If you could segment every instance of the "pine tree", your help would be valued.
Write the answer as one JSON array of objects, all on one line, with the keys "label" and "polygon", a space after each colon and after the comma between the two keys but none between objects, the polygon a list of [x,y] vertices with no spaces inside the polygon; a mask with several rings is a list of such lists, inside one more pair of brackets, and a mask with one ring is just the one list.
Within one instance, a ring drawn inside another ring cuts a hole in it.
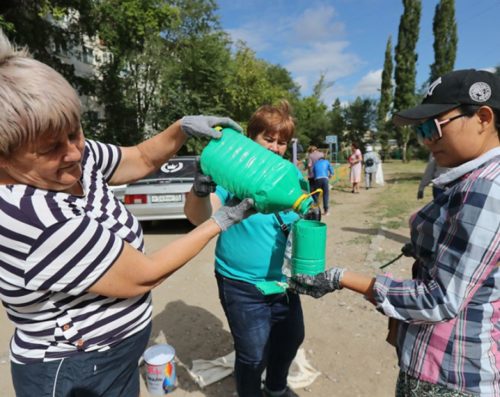
[{"label": "pine tree", "polygon": [[[396,84],[394,100],[394,110],[399,111],[415,105],[416,64],[418,56],[415,50],[419,34],[419,26],[422,6],[420,0],[403,0],[404,10],[400,20],[398,35],[398,42],[395,51],[395,58],[396,62],[395,73],[395,80]],[[407,127],[400,127],[396,129],[396,135],[403,157],[403,161],[407,161],[407,148],[410,137],[411,129]]]},{"label": "pine tree", "polygon": [[388,141],[389,137],[390,124],[387,119],[391,104],[393,95],[392,76],[393,69],[392,52],[392,37],[389,36],[386,47],[384,65],[382,73],[382,78],[380,91],[381,95],[377,110],[377,124],[378,138],[381,144],[383,153],[387,152]]},{"label": "pine tree", "polygon": [[435,60],[430,69],[430,82],[432,82],[440,76],[453,70],[456,58],[457,45],[458,41],[457,32],[457,26],[455,18],[455,0],[442,0],[436,5],[433,23],[434,40],[433,49],[434,47]]}]

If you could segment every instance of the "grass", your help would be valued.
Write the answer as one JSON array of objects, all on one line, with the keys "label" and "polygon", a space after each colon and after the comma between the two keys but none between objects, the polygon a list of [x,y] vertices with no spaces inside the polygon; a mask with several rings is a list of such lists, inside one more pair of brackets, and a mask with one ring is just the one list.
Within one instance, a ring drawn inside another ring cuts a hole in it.
[{"label": "grass", "polygon": [[382,252],[377,252],[375,256],[375,262],[384,263],[388,262],[393,259],[394,259],[395,255],[391,252],[380,251]]},{"label": "grass", "polygon": [[346,242],[351,245],[356,245],[356,246],[369,244],[371,241],[371,236],[369,235],[360,235]]},{"label": "grass", "polygon": [[[373,221],[386,229],[397,229],[407,224],[409,215],[425,201],[418,201],[416,197],[419,183],[425,167],[425,162],[419,161],[413,161],[409,163],[403,163],[399,161],[384,162],[384,175],[387,186],[378,196],[370,211]],[[426,190],[430,193],[430,189]]]}]

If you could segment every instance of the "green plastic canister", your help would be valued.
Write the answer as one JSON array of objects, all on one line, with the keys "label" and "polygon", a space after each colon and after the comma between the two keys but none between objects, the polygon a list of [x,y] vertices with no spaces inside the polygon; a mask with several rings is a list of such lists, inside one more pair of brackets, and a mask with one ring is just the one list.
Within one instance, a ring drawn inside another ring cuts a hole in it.
[{"label": "green plastic canister", "polygon": [[291,163],[238,132],[229,128],[224,128],[220,139],[214,139],[210,141],[201,153],[200,161],[202,172],[207,175],[211,176],[214,181],[241,199],[248,198],[254,199],[256,209],[262,213],[271,213],[282,210],[291,209],[302,215],[306,214],[313,202],[309,194],[307,181],[300,179],[296,167]]},{"label": "green plastic canister", "polygon": [[293,235],[292,244],[292,274],[305,274],[314,275],[323,272],[325,268],[326,242],[327,232],[327,228],[326,224],[319,221],[302,219],[294,223],[292,230]]}]

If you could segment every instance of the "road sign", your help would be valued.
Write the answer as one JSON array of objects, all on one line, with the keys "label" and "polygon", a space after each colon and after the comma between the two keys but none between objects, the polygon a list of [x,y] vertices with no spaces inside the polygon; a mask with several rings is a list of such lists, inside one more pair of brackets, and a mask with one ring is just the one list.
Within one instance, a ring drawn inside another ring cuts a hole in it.
[{"label": "road sign", "polygon": [[327,135],[325,138],[325,143],[330,144],[337,144],[337,136],[335,135]]}]

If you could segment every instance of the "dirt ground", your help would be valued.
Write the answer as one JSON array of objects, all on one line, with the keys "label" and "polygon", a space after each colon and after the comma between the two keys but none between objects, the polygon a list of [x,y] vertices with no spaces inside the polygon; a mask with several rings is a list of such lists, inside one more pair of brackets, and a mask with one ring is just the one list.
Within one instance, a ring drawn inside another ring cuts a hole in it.
[{"label": "dirt ground", "polygon": [[[387,327],[386,318],[374,310],[373,306],[360,296],[350,291],[342,290],[317,300],[309,297],[302,298],[306,328],[306,337],[303,346],[309,363],[322,374],[309,386],[295,391],[300,397],[385,397],[393,395],[398,370],[395,350],[385,342]],[[235,395],[232,375],[201,390],[191,379],[183,366],[190,367],[193,359],[214,359],[232,351],[232,339],[217,296],[217,290],[213,272],[213,253],[215,245],[214,240],[204,251],[154,291],[153,333],[149,344],[169,342],[175,348],[179,362],[177,366],[179,387],[170,394],[174,397],[191,396],[222,397]],[[327,254],[329,266],[338,265],[369,274],[376,274],[380,265],[378,259],[395,257],[408,239],[409,232],[406,227],[388,230],[373,226],[372,214],[373,208],[379,197],[391,185],[386,183],[384,187],[377,186],[369,191],[362,189],[360,194],[352,194],[348,188],[335,187],[331,192],[331,215],[322,219],[328,226]],[[8,342],[12,334],[12,327],[5,315],[5,310],[0,310],[0,395],[7,397],[14,396],[11,382],[8,355]],[[189,230],[191,225],[184,221],[155,224],[146,230],[146,246],[151,252]],[[397,276],[408,277],[410,272],[411,259],[403,258],[390,266],[390,272]],[[147,397],[148,393],[143,383],[142,396]],[[391,179],[390,170],[386,174],[386,179]]]}]

